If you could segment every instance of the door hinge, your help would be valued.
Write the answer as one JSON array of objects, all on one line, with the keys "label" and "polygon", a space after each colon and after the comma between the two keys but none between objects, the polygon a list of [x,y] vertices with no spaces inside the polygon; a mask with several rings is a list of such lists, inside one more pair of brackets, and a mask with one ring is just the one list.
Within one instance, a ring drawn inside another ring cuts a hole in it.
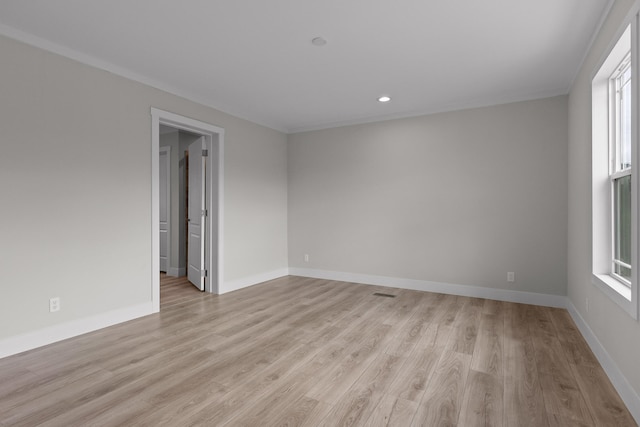
[{"label": "door hinge", "polygon": [[203,157],[207,157],[208,155],[208,151],[207,149],[203,149],[202,151],[202,155]]},{"label": "door hinge", "polygon": [[201,215],[202,217],[206,217],[208,215],[208,211],[206,209],[201,211]]},{"label": "door hinge", "polygon": [[208,273],[207,270],[201,270],[201,277],[207,277]]}]

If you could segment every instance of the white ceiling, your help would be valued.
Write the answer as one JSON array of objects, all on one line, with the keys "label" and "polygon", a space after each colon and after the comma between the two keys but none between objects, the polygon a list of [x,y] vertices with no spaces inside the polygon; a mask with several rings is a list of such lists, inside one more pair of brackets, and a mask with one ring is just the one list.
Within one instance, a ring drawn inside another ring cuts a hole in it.
[{"label": "white ceiling", "polygon": [[[174,0],[4,0],[0,2],[0,29],[1,33],[201,102],[229,113],[286,132],[291,132],[550,96],[567,93],[596,30],[613,0]],[[320,35],[329,41],[323,48],[312,45],[311,40]],[[392,101],[383,105],[375,100],[384,93],[392,96]]]}]

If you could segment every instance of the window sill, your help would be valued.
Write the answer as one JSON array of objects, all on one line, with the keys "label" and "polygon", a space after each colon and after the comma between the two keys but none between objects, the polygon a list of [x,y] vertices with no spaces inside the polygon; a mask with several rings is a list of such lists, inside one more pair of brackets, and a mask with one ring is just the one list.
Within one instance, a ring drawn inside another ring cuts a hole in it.
[{"label": "window sill", "polygon": [[635,319],[637,319],[637,309],[632,302],[632,293],[631,289],[609,275],[601,274],[592,274],[592,283],[602,291],[619,306]]}]

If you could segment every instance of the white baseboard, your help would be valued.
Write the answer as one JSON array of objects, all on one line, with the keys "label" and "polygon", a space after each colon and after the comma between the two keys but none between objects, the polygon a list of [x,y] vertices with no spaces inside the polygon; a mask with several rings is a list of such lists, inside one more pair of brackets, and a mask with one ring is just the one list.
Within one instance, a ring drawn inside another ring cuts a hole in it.
[{"label": "white baseboard", "polygon": [[186,268],[180,268],[170,267],[167,272],[166,272],[168,276],[177,277],[186,276]]},{"label": "white baseboard", "polygon": [[289,274],[299,276],[358,283],[414,290],[480,298],[544,306],[565,308],[567,301],[566,296],[535,293],[501,289],[471,286],[411,279],[395,278],[383,276],[369,275],[321,270],[298,268],[289,268]]},{"label": "white baseboard", "polygon": [[219,289],[219,293],[222,294],[230,292],[254,285],[264,282],[282,277],[289,275],[289,268],[284,268],[264,273],[230,281],[224,283],[223,289]]},{"label": "white baseboard", "polygon": [[638,394],[629,383],[614,361],[589,327],[570,300],[565,296],[534,293],[436,282],[340,272],[299,268],[289,268],[289,274],[298,276],[382,286],[482,298],[551,307],[566,308],[598,360],[635,420],[640,424],[640,398]]},{"label": "white baseboard", "polygon": [[600,342],[587,323],[570,300],[567,300],[567,309],[577,326],[601,365],[630,412],[638,424],[640,424],[640,396],[629,383],[614,361]]},{"label": "white baseboard", "polygon": [[[298,268],[285,268],[226,282],[222,294],[285,276],[292,275],[332,280],[457,295],[544,306],[566,308],[635,420],[640,424],[640,397],[631,385],[570,300],[564,296],[515,291],[427,281],[321,270]],[[112,311],[52,326],[24,334],[0,340],[0,358],[9,356],[130,320],[154,313],[150,302]]]},{"label": "white baseboard", "polygon": [[152,303],[150,302],[112,311],[51,326],[31,332],[7,338],[0,340],[0,358],[5,357],[50,344],[130,320],[147,315],[152,314]]}]

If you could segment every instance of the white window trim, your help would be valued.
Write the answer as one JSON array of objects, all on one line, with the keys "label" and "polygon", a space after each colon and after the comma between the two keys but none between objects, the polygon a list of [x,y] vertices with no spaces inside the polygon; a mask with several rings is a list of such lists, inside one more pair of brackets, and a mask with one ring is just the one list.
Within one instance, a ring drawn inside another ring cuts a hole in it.
[{"label": "white window trim", "polygon": [[604,287],[603,289],[610,297],[614,299],[621,297],[625,299],[619,302],[631,300],[632,293],[631,288],[624,285],[618,280],[607,274],[595,274],[594,277],[594,281],[597,286]]},{"label": "white window trim", "polygon": [[[637,145],[639,113],[639,88],[640,84],[638,68],[638,9],[634,8],[622,26],[592,75],[592,248],[592,283],[633,318],[638,319],[638,270],[640,266],[637,247],[640,225],[638,221],[637,209],[639,192],[637,167],[640,158]],[[610,136],[613,129],[609,128],[611,109],[609,91],[610,78],[613,74],[615,69],[629,50],[631,50],[632,84],[632,93],[634,98],[632,106],[632,170],[611,174]],[[632,175],[632,222],[633,226],[632,253],[633,265],[631,283],[627,285],[613,274],[613,251],[612,244],[613,228],[612,179],[620,173]],[[630,31],[628,38],[631,44],[623,42],[626,30]]]}]

